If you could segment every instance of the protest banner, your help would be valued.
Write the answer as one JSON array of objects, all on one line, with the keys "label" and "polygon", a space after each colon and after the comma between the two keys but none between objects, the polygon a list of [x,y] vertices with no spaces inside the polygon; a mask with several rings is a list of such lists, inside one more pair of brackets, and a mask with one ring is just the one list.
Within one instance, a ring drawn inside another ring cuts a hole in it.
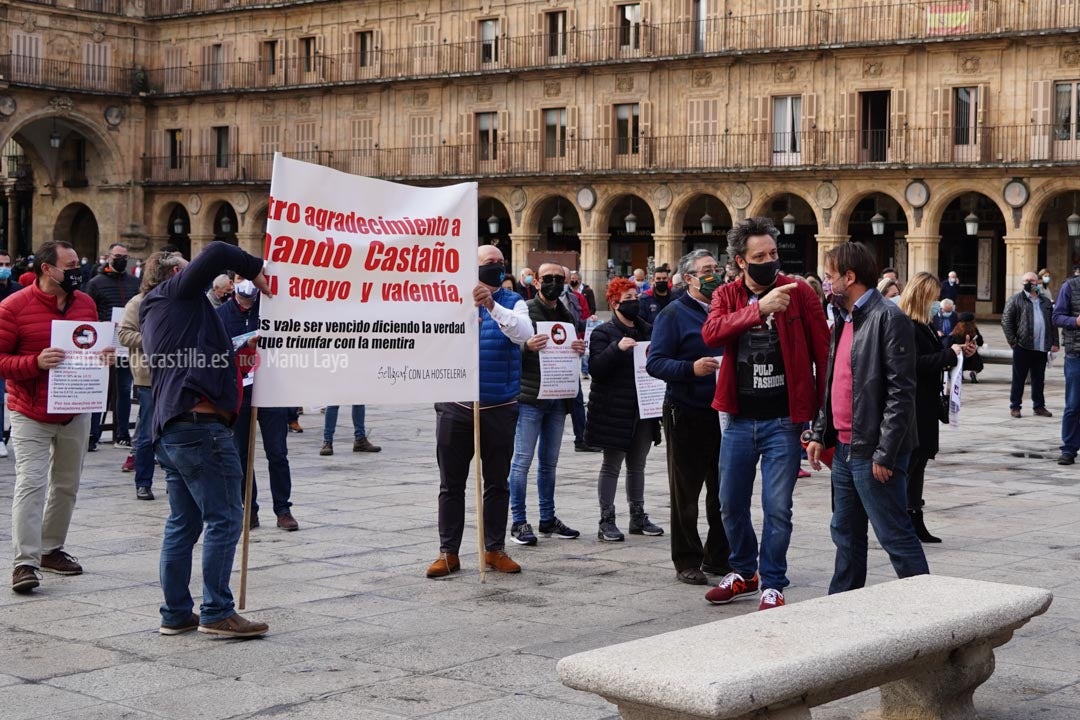
[{"label": "protest banner", "polygon": [[577,338],[573,324],[562,322],[538,322],[536,326],[537,333],[548,335],[549,339],[547,345],[539,351],[540,383],[537,399],[561,399],[576,398],[580,385],[581,358],[571,345]]},{"label": "protest banner", "polygon": [[476,183],[422,189],[348,174],[276,155],[274,161],[264,251],[265,273],[275,295],[261,300],[258,348],[260,357],[253,393],[253,406],[281,406],[468,401],[478,398],[478,322],[471,293],[477,282]]},{"label": "protest banner", "polygon": [[107,404],[109,381],[109,367],[101,361],[101,352],[108,347],[113,347],[114,326],[112,322],[92,322],[52,320],[50,345],[66,352],[63,361],[48,371],[48,390],[47,413],[72,413],[105,412]]},{"label": "protest banner", "polygon": [[961,354],[957,356],[957,364],[952,370],[949,376],[948,386],[949,404],[949,424],[951,428],[957,428],[959,424],[959,415],[961,408],[961,395],[963,380],[963,374],[964,356]]},{"label": "protest banner", "polygon": [[112,309],[111,314],[111,321],[113,325],[113,333],[111,342],[116,352],[118,358],[129,358],[129,349],[120,342],[118,334],[119,326],[123,319],[125,307],[117,307]]},{"label": "protest banner", "polygon": [[638,342],[633,348],[636,392],[640,419],[647,419],[661,417],[663,413],[663,404],[666,391],[666,383],[648,374],[646,370],[650,342]]}]

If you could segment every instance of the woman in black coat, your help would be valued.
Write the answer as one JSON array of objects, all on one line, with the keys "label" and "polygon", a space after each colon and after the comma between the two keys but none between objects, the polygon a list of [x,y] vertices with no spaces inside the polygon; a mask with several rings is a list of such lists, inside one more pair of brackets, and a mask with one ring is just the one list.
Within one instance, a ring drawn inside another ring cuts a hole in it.
[{"label": "woman in black coat", "polygon": [[907,495],[908,512],[917,535],[923,543],[938,543],[942,541],[927,530],[923,516],[923,492],[925,472],[928,461],[936,456],[939,446],[940,401],[944,371],[956,366],[958,356],[962,353],[969,355],[975,351],[974,341],[942,348],[941,340],[931,326],[932,307],[940,292],[940,283],[931,273],[919,272],[911,279],[903,291],[899,306],[913,321],[915,333],[916,368],[916,421],[919,443],[909,459]]},{"label": "woman in black coat", "polygon": [[601,515],[597,537],[604,541],[621,541],[625,538],[615,523],[615,496],[621,466],[625,463],[627,471],[626,491],[631,517],[629,529],[631,534],[662,535],[663,529],[650,522],[644,510],[644,467],[651,443],[660,441],[658,420],[639,420],[635,378],[633,346],[651,339],[651,326],[638,317],[639,307],[636,285],[630,280],[617,278],[608,285],[607,299],[614,312],[612,320],[594,329],[591,335],[589,363],[591,381],[585,435],[586,445],[603,448],[603,459],[598,478],[598,492]]}]

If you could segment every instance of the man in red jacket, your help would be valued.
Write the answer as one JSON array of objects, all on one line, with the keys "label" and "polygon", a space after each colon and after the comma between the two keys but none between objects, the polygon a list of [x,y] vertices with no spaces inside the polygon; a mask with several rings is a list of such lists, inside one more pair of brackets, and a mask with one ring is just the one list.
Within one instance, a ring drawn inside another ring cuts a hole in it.
[{"label": "man in red jacket", "polygon": [[[786,558],[792,527],[792,497],[801,455],[800,436],[803,424],[813,419],[824,398],[824,377],[829,354],[828,331],[821,303],[809,285],[781,274],[776,239],[779,233],[768,217],[743,220],[728,232],[728,253],[738,265],[742,276],[713,291],[709,315],[701,331],[707,346],[725,348],[712,407],[722,413],[723,438],[720,454],[720,498],[723,524],[731,547],[731,572],[705,596],[712,604],[725,604],[761,591],[760,610],[784,605],[783,589],[788,585]],[[749,510],[758,461],[762,471],[762,501],[764,516],[760,553]]]},{"label": "man in red jacket", "polygon": [[[45,242],[36,252],[36,282],[0,303],[0,375],[6,379],[12,426],[11,438],[16,456],[16,477],[12,506],[12,540],[15,556],[12,589],[22,594],[39,586],[38,569],[64,575],[79,575],[83,568],[63,549],[75,502],[89,437],[90,414],[51,414],[47,412],[49,371],[64,360],[64,350],[50,346],[52,320],[98,321],[98,313],[92,298],[77,290],[82,278],[78,255],[69,243]],[[111,363],[115,358],[113,347],[103,350],[103,360]]]}]

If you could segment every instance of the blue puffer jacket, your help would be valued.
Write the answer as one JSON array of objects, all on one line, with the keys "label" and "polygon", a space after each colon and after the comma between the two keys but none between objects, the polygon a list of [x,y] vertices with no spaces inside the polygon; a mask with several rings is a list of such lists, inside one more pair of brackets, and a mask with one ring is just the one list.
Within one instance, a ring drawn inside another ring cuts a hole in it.
[{"label": "blue puffer jacket", "polygon": [[[504,335],[499,326],[485,308],[480,307],[481,324],[480,331],[480,402],[482,406],[498,405],[516,399],[520,391],[521,369],[521,350],[516,344]],[[495,303],[512,310],[517,302],[523,300],[521,295],[501,287],[492,297]]]}]

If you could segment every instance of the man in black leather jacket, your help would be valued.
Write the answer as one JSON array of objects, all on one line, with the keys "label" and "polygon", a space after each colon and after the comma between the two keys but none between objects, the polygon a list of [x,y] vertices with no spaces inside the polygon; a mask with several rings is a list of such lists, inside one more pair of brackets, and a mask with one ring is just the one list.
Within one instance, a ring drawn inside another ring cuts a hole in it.
[{"label": "man in black leather jacket", "polygon": [[917,445],[914,398],[916,385],[913,324],[896,305],[885,301],[875,288],[876,268],[870,252],[860,243],[843,243],[825,254],[825,279],[831,283],[834,304],[838,305],[828,367],[825,404],[814,422],[812,440],[807,449],[812,467],[819,471],[821,453],[825,445],[836,448],[831,470],[835,506],[830,530],[837,549],[830,594],[864,587],[867,569],[867,521],[888,555],[899,578],[929,573],[925,555],[906,511],[907,466],[911,450]]}]

